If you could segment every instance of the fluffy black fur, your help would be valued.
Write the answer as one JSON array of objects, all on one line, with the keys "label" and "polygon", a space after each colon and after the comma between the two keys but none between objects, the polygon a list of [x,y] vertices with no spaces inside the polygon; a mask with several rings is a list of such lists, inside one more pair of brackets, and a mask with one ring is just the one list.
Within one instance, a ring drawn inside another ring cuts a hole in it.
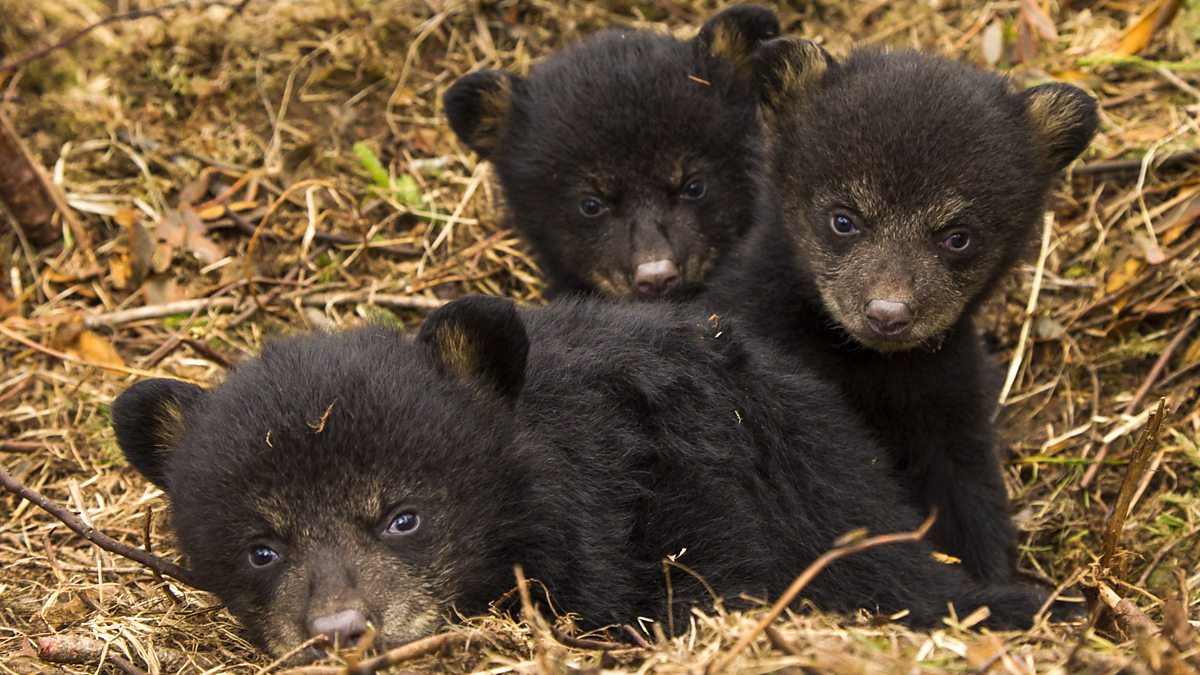
[{"label": "fluffy black fur", "polygon": [[[646,31],[609,30],[560,51],[532,68],[527,78],[494,69],[463,76],[443,96],[450,126],[467,145],[494,164],[511,224],[528,241],[547,276],[552,293],[590,292],[619,298],[693,294],[751,224],[755,203],[754,179],[761,169],[760,128],[749,55],[757,42],[778,35],[778,20],[770,10],[743,4],[714,16],[690,42]],[[673,281],[658,275],[669,268]]]},{"label": "fluffy black fur", "polygon": [[[453,613],[479,614],[513,585],[514,563],[545,584],[557,609],[578,613],[586,625],[624,623],[641,616],[669,618],[662,560],[674,554],[735,606],[743,594],[772,598],[841,535],[861,527],[877,533],[914,529],[921,520],[877,457],[879,450],[830,387],[813,378],[778,373],[762,364],[778,360],[693,313],[579,300],[519,313],[508,301],[479,297],[456,302],[430,316],[415,341],[383,326],[277,342],[211,392],[166,379],[135,384],[112,407],[119,443],[132,464],[169,493],[179,544],[202,583],[220,597],[261,643],[277,654],[306,638],[320,618],[359,611],[380,629],[381,646],[412,639],[434,630]],[[961,614],[987,603],[992,627],[1026,626],[1040,604],[1040,592],[1016,585],[983,587],[955,567],[936,562],[927,543],[879,547],[835,563],[804,591],[808,599],[829,610],[911,611],[902,621],[918,626],[936,625],[952,602]],[[710,603],[704,589],[688,574],[672,568],[673,611]],[[405,535],[388,532],[399,513],[417,514],[421,525]],[[265,545],[279,560],[255,568],[250,558]]]},{"label": "fluffy black fur", "polygon": [[[924,509],[936,505],[940,516],[931,537],[940,550],[958,556],[974,577],[995,582],[1009,581],[1015,573],[1016,542],[994,440],[995,378],[973,322],[979,307],[1035,239],[1050,186],[1057,172],[1081,152],[1096,129],[1095,101],[1078,89],[1055,83],[1016,93],[1003,77],[933,56],[906,51],[856,50],[842,63],[807,41],[782,37],[763,44],[757,55],[771,152],[768,182],[778,213],[749,239],[743,268],[715,285],[713,307],[746,316],[749,324],[791,350],[805,354],[826,375],[837,381],[891,454],[913,500]],[[898,330],[871,315],[876,305],[901,311]]]}]

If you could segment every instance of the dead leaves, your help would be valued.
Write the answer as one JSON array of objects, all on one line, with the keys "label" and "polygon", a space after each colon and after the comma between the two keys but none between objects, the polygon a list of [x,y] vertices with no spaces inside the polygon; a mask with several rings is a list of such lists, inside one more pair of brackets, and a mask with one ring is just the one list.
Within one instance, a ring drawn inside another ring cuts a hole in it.
[{"label": "dead leaves", "polygon": [[137,288],[150,271],[152,259],[155,249],[155,242],[141,224],[136,212],[132,209],[124,209],[114,216],[114,221],[121,226],[121,232],[109,260],[110,277],[114,286],[119,289]]},{"label": "dead leaves", "polygon": [[1112,53],[1118,56],[1134,56],[1145,50],[1150,44],[1154,36],[1171,23],[1175,17],[1181,4],[1181,0],[1156,0],[1148,5],[1133,21],[1120,37]]},{"label": "dead leaves", "polygon": [[[1006,38],[1012,41],[1010,58],[1012,63],[1029,63],[1039,55],[1040,43],[1058,42],[1060,35],[1055,22],[1048,9],[1049,5],[1038,0],[1021,0],[1016,15],[1007,21],[998,15],[991,19],[981,34],[980,47],[983,60],[990,66],[998,65],[1003,57]],[[1125,58],[1135,56],[1147,50],[1158,35],[1175,20],[1183,0],[1151,0],[1137,13],[1118,37],[1108,42],[1089,58]],[[963,42],[973,37],[972,33],[963,36]]]},{"label": "dead leaves", "polygon": [[[177,256],[190,255],[204,265],[210,265],[225,257],[225,250],[208,237],[202,214],[188,206],[168,210],[151,230],[142,224],[139,212],[132,209],[123,209],[114,216],[114,221],[121,226],[121,232],[109,260],[109,269],[114,287],[124,290],[137,289],[150,275],[167,273]],[[212,218],[219,217],[225,213],[225,206],[218,206],[205,209],[204,214]]]},{"label": "dead leaves", "polygon": [[1003,46],[1003,26],[1001,20],[995,19],[988,24],[987,28],[983,31],[981,48],[985,62],[991,66],[995,66],[1000,60],[1002,56]]},{"label": "dead leaves", "polygon": [[156,226],[155,234],[161,242],[172,249],[189,253],[203,264],[208,265],[220,260],[224,254],[223,250],[206,236],[206,229],[201,219],[191,207],[181,207],[180,209],[168,211]]},{"label": "dead leaves", "polygon": [[54,326],[50,341],[51,347],[58,349],[75,358],[88,363],[108,367],[125,368],[126,364],[110,340],[99,334],[85,328],[81,315],[70,315]]}]

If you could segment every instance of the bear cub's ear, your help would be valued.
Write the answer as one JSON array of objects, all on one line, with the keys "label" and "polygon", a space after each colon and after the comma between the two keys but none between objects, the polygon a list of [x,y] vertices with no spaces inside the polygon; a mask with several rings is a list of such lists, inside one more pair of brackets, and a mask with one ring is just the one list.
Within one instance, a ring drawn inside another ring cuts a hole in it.
[{"label": "bear cub's ear", "polygon": [[496,150],[512,108],[514,91],[521,78],[514,74],[498,70],[486,70],[462,76],[443,94],[443,101],[450,126],[457,136],[476,153],[485,159]]},{"label": "bear cub's ear", "polygon": [[780,112],[789,105],[800,103],[820,87],[826,75],[836,64],[832,57],[818,45],[808,40],[788,36],[770,40],[762,44],[755,54],[754,63],[754,74],[759,83],[761,100],[769,112]]},{"label": "bear cub's ear", "polygon": [[432,313],[423,323],[417,336],[418,343],[427,346],[439,370],[448,377],[478,384],[512,402],[516,400],[524,383],[529,344],[527,334],[513,303],[506,299],[490,296],[472,296],[452,302]]},{"label": "bear cub's ear", "polygon": [[165,466],[184,429],[186,411],[202,399],[208,392],[197,386],[173,379],[157,378],[136,383],[120,395],[112,405],[113,423],[118,443],[128,462],[149,480],[166,492],[170,492],[165,473]]},{"label": "bear cub's ear", "polygon": [[1043,145],[1046,159],[1051,170],[1057,171],[1067,166],[1088,146],[1098,127],[1097,101],[1079,88],[1064,83],[1051,83],[1034,87],[1021,93],[1027,122]]},{"label": "bear cub's ear", "polygon": [[735,5],[716,14],[704,24],[695,40],[708,56],[732,63],[748,75],[752,72],[754,54],[760,43],[779,36],[781,28],[777,15],[770,9],[753,5]]}]

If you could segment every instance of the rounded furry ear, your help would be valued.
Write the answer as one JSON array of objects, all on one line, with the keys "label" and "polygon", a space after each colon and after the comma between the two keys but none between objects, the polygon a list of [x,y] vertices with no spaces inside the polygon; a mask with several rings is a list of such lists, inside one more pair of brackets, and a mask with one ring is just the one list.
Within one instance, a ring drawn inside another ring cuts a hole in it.
[{"label": "rounded furry ear", "polygon": [[1097,101],[1078,87],[1061,83],[1049,83],[1029,89],[1021,93],[1027,121],[1043,144],[1045,155],[1052,170],[1057,171],[1065,167],[1083,152],[1096,132],[1098,125]]},{"label": "rounded furry ear", "polygon": [[746,4],[732,6],[716,14],[703,25],[695,40],[708,56],[735,64],[746,75],[752,74],[754,53],[762,42],[777,37],[780,33],[781,27],[776,13],[768,8]]},{"label": "rounded furry ear", "polygon": [[112,405],[113,424],[119,446],[128,462],[145,477],[165,491],[170,492],[165,473],[165,464],[173,451],[185,426],[185,412],[208,394],[205,390],[192,384],[165,378],[157,378],[136,383],[120,395]]},{"label": "rounded furry ear", "polygon": [[818,45],[808,40],[792,37],[781,37],[764,42],[756,52],[754,60],[754,72],[760,87],[760,97],[768,111],[778,111],[805,98],[818,88],[827,73],[836,64],[831,56]]},{"label": "rounded furry ear", "polygon": [[520,80],[519,76],[501,70],[487,70],[466,75],[458,79],[443,95],[443,102],[450,126],[457,136],[470,148],[485,159],[496,150],[506,122],[511,112],[515,87]]},{"label": "rounded furry ear", "polygon": [[473,296],[452,302],[432,313],[422,325],[417,336],[418,342],[427,346],[440,370],[448,377],[480,384],[510,400],[515,400],[523,386],[529,346],[527,334],[513,303],[507,299],[491,296]]}]

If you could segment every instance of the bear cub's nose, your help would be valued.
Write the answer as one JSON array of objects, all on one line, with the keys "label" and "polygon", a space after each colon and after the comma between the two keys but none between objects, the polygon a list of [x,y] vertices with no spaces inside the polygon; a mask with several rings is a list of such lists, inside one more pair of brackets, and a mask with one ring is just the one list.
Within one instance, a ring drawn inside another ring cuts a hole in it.
[{"label": "bear cub's nose", "polygon": [[865,312],[866,321],[872,330],[881,337],[890,338],[899,337],[909,330],[912,323],[912,314],[908,304],[886,300],[872,300],[868,305]]},{"label": "bear cub's nose", "polygon": [[350,609],[312,619],[309,626],[311,636],[324,635],[334,644],[338,647],[349,647],[354,646],[367,634],[367,619],[363,612],[355,609]]},{"label": "bear cub's nose", "polygon": [[666,295],[678,285],[679,279],[678,268],[672,260],[664,259],[638,265],[635,272],[635,286],[642,295],[649,297],[660,297]]}]

